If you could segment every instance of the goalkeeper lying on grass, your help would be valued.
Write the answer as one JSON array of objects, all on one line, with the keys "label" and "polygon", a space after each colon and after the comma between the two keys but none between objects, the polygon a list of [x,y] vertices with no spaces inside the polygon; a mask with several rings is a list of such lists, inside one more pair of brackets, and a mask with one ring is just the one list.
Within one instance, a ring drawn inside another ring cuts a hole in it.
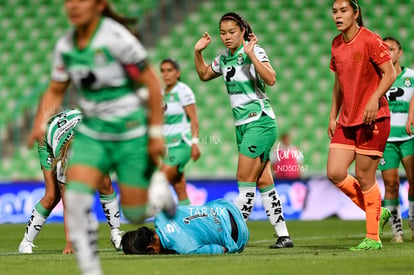
[{"label": "goalkeeper lying on grass", "polygon": [[241,252],[247,244],[249,237],[249,232],[247,226],[239,209],[232,203],[225,200],[214,200],[203,206],[178,206],[176,215],[171,219],[167,218],[162,212],[155,216],[154,222],[155,226],[155,230],[147,227],[141,227],[136,230],[127,232],[122,239],[122,246],[125,254],[167,254],[171,253],[184,254],[213,254],[234,253]]}]

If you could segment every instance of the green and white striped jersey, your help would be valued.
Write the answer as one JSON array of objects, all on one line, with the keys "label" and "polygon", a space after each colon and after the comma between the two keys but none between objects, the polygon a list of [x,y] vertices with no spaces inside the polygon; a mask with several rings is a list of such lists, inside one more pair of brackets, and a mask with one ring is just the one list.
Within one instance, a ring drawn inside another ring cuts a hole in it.
[{"label": "green and white striped jersey", "polygon": [[410,136],[406,133],[405,126],[407,121],[410,102],[414,92],[414,70],[407,68],[403,68],[402,72],[400,73],[390,89],[386,93],[391,114],[391,129],[389,137],[387,142],[393,142],[407,140],[414,138],[414,136]]},{"label": "green and white striped jersey", "polygon": [[192,135],[191,130],[191,125],[189,120],[186,114],[184,107],[196,103],[195,97],[193,92],[190,87],[182,82],[178,82],[173,88],[167,95],[163,89],[164,109],[164,119],[163,132],[166,142],[166,147],[171,147],[178,146],[183,139],[188,145],[191,145],[191,139]]},{"label": "green and white striped jersey", "polygon": [[[74,133],[74,129],[79,123],[82,119],[82,113],[77,109],[70,109],[59,113],[52,117],[49,121],[47,126],[47,130],[42,144],[38,144],[39,160],[42,168],[46,170],[50,170],[53,160],[58,157],[61,152],[62,147],[72,138]],[[65,183],[64,174],[59,171],[57,172],[58,180]],[[56,168],[59,170],[59,167]]]},{"label": "green and white striped jersey", "polygon": [[96,139],[103,140],[125,140],[145,135],[147,122],[146,113],[142,105],[142,101],[135,92],[137,88],[135,83],[127,76],[125,66],[138,64],[145,61],[147,54],[143,46],[127,29],[117,22],[109,18],[103,17],[100,22],[94,34],[86,48],[78,49],[76,45],[74,29],[70,29],[56,44],[51,75],[52,80],[60,82],[72,81],[80,97],[79,102],[84,118],[77,131]]},{"label": "green and white striped jersey", "polygon": [[[239,49],[232,55],[229,49],[227,49],[218,55],[214,60],[211,65],[212,70],[218,74],[222,74],[230,98],[233,115],[236,126],[245,124],[259,119],[263,112],[273,119],[276,117],[271,107],[269,99],[265,92],[265,85],[263,81],[256,72],[253,64],[244,51],[243,44]],[[255,44],[254,51],[260,62],[269,62],[269,59],[264,49]]]}]

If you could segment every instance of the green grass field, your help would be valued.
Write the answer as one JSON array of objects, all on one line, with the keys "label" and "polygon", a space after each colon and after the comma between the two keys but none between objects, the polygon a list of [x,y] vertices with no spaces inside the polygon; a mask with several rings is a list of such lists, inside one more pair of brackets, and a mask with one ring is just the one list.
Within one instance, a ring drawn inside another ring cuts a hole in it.
[{"label": "green grass field", "polygon": [[[334,218],[322,221],[288,221],[288,226],[292,237],[295,242],[295,247],[290,249],[274,250],[266,248],[274,241],[273,230],[268,222],[247,222],[251,233],[249,244],[241,254],[209,256],[205,255],[194,255],[190,256],[180,255],[127,256],[120,252],[116,252],[109,243],[109,230],[106,224],[101,224],[100,229],[99,253],[105,274],[252,274],[260,275],[265,274],[413,274],[414,243],[411,239],[411,232],[405,222],[405,242],[401,244],[390,244],[391,235],[388,223],[382,238],[384,249],[380,251],[370,251],[354,252],[348,251],[349,247],[357,244],[364,238],[365,226],[364,221],[342,221]],[[0,224],[0,274],[79,274],[74,255],[61,255],[64,244],[64,232],[62,224],[46,224],[35,242],[34,255],[18,255],[17,249],[25,228],[25,224]],[[124,223],[122,230],[130,230],[136,227]]]}]

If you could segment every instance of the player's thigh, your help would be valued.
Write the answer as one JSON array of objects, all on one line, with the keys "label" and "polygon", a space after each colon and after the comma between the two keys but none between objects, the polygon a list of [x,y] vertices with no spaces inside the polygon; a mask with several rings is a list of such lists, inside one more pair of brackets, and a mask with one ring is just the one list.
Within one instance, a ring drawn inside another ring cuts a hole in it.
[{"label": "player's thigh", "polygon": [[150,179],[155,169],[155,165],[151,160],[148,153],[147,144],[147,136],[117,142],[111,145],[111,153],[113,161],[113,169],[117,175],[120,184],[143,189],[147,189],[149,185]]},{"label": "player's thigh", "polygon": [[239,152],[244,155],[250,158],[260,158],[261,162],[266,162],[270,157],[270,152],[276,140],[277,136],[277,128],[276,124],[274,120],[267,116],[263,116],[258,120],[250,123],[246,125],[242,134],[239,138]]},{"label": "player's thigh", "polygon": [[330,180],[335,184],[340,183],[348,174],[348,169],[355,158],[355,152],[351,149],[335,147],[330,147],[328,152],[327,171],[327,175]]},{"label": "player's thigh", "polygon": [[399,142],[388,142],[385,147],[384,151],[383,156],[380,161],[378,166],[378,170],[383,171],[393,169],[395,169],[399,167],[401,159]]},{"label": "player's thigh", "polygon": [[73,139],[69,151],[68,156],[69,160],[68,169],[72,166],[85,166],[93,168],[100,170],[102,174],[108,174],[112,162],[110,153],[108,150],[108,144],[111,144],[107,141],[97,140],[82,134],[83,133],[76,133],[76,135]]},{"label": "player's thigh", "polygon": [[261,161],[259,157],[253,158],[251,158],[240,153],[239,155],[238,164],[237,175],[236,177],[238,181],[247,182],[257,182],[257,181],[261,174],[266,164],[266,163]]},{"label": "player's thigh", "polygon": [[107,150],[107,142],[94,139],[79,133],[78,132],[72,142],[69,154],[69,163],[67,173],[67,182],[69,183],[74,181],[83,183],[96,190],[98,186],[103,179],[104,175],[108,173],[111,164],[110,155]]}]

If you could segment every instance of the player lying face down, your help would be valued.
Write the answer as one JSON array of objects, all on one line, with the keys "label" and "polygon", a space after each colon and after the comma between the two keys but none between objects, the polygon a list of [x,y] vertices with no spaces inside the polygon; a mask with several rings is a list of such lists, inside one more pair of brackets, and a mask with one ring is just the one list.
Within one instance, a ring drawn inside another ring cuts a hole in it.
[{"label": "player lying face down", "polygon": [[180,254],[212,254],[235,253],[241,252],[247,244],[249,236],[249,232],[240,210],[233,203],[223,200],[216,200],[210,202],[203,206],[181,206],[177,209],[177,213],[173,218],[169,218],[163,213],[158,214],[154,220],[155,229],[151,229],[147,227],[141,227],[136,230],[127,232],[123,237],[122,242],[123,250],[125,254],[169,254],[173,253]]}]

